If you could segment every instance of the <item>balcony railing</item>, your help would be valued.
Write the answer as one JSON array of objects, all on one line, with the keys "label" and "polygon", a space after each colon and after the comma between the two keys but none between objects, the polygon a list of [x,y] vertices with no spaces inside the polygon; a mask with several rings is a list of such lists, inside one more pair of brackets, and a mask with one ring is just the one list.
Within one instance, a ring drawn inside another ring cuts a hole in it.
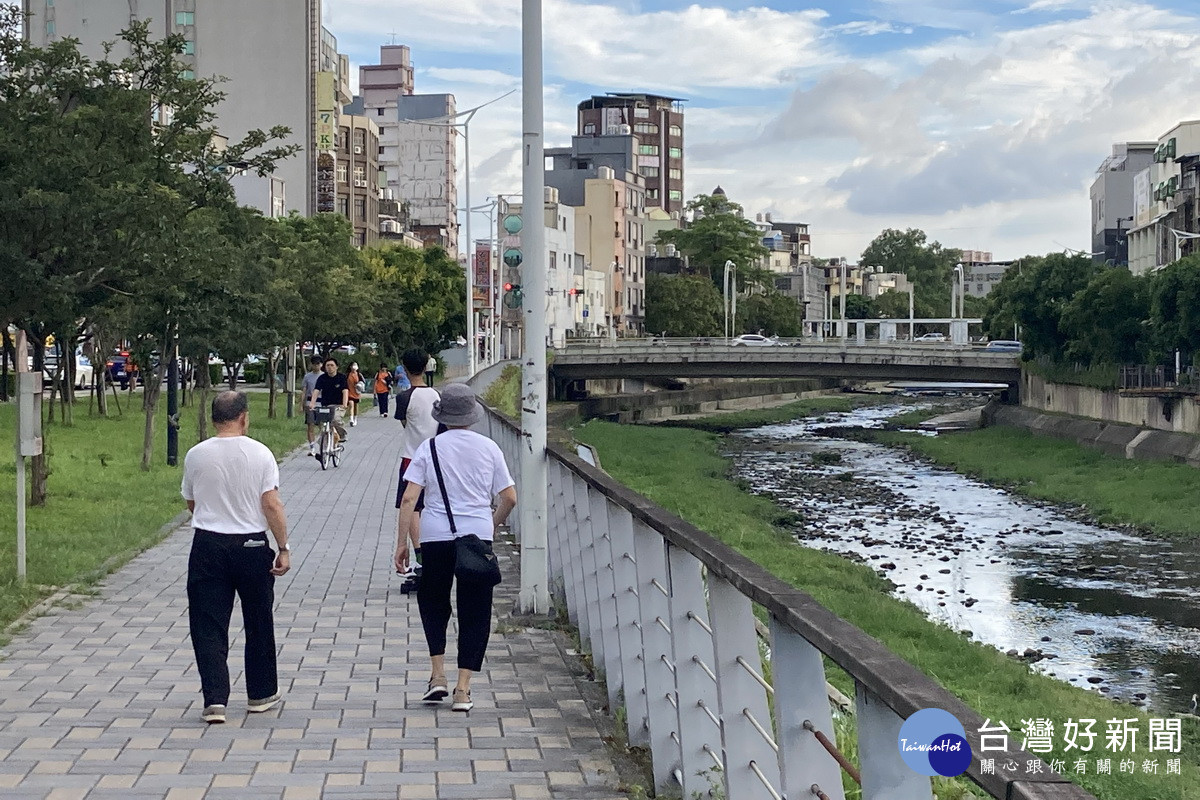
[{"label": "balcony railing", "polygon": [[[611,710],[624,705],[629,743],[649,749],[656,787],[694,797],[844,800],[843,770],[861,785],[864,800],[930,800],[931,782],[902,761],[896,741],[903,721],[918,710],[937,707],[953,714],[963,725],[974,755],[966,776],[991,797],[1012,800],[1088,800],[1093,797],[1025,751],[1009,750],[1005,757],[1041,768],[1010,777],[1001,770],[985,774],[979,759],[981,716],[876,640],[734,550],[647,500],[562,446],[548,446],[548,528],[552,595],[563,603],[606,686]],[[859,763],[856,768],[841,754],[834,728],[823,656],[854,678]],[[524,438],[511,420],[491,411],[480,429],[500,444],[510,465],[517,469]],[[769,670],[757,634],[756,607],[766,612],[769,641]]]}]

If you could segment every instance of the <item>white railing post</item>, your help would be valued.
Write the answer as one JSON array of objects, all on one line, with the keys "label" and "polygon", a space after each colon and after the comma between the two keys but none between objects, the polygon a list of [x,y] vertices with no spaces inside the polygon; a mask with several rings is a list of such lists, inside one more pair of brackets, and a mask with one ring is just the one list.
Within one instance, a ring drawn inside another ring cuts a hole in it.
[{"label": "white railing post", "polygon": [[680,749],[679,718],[670,625],[669,572],[666,555],[667,546],[661,535],[638,521],[633,528],[634,552],[636,563],[638,598],[642,635],[650,747],[656,790],[665,791],[672,784],[676,771],[682,774]]},{"label": "white railing post", "polygon": [[588,618],[587,637],[587,646],[592,658],[594,668],[599,672],[605,669],[605,642],[603,633],[604,623],[600,608],[596,539],[602,530],[593,519],[594,506],[591,501],[592,489],[581,479],[576,485],[575,494],[577,513],[583,516],[579,527],[583,594],[585,606],[581,611],[581,618],[585,610]]},{"label": "white railing post", "polygon": [[637,747],[649,745],[643,637],[638,602],[638,581],[632,516],[628,510],[610,505],[608,514],[613,563],[616,609],[618,623],[617,636],[620,648],[622,677],[629,742]]},{"label": "white railing post", "polygon": [[551,597],[564,601],[565,587],[567,583],[565,545],[564,538],[566,531],[566,500],[565,487],[571,479],[567,469],[555,459],[550,459],[547,467],[549,484],[548,497],[550,506],[548,514],[548,529],[549,566]]},{"label": "white railing post", "polygon": [[721,785],[720,773],[714,769],[721,752],[719,709],[716,684],[709,672],[714,662],[713,638],[706,629],[708,613],[701,561],[679,547],[669,545],[667,554],[670,573],[670,619],[678,703],[683,795],[688,798],[697,792],[702,798]]},{"label": "white railing post", "polygon": [[826,677],[821,653],[801,636],[777,618],[770,619],[772,676],[774,691],[777,737],[783,794],[787,797],[804,797],[815,783],[832,800],[845,800],[840,766],[815,737],[804,725],[806,721],[836,744],[836,739],[826,685]]},{"label": "white railing post", "polygon": [[620,703],[620,696],[624,686],[619,638],[618,637],[619,623],[617,615],[613,569],[613,557],[609,527],[610,500],[600,492],[590,492],[592,513],[593,551],[596,561],[596,581],[598,596],[598,610],[601,623],[600,633],[603,640],[603,668],[610,709],[614,714]]},{"label": "white railing post", "polygon": [[577,476],[573,476],[567,491],[569,508],[568,521],[572,523],[572,529],[568,544],[572,578],[568,587],[568,594],[572,599],[570,618],[579,630],[581,648],[586,652],[590,652],[591,618],[588,606],[588,600],[584,590],[584,565],[582,552],[591,529],[587,521],[590,508],[588,502],[585,483]]},{"label": "white railing post", "polygon": [[[777,792],[781,786],[777,750],[766,737],[773,735],[766,690],[762,682],[762,660],[758,642],[752,604],[749,598],[723,578],[709,572],[707,584],[715,662],[712,666],[716,674],[724,754],[726,798],[752,798],[765,796],[764,782]],[[756,765],[762,778],[751,767]]]},{"label": "white railing post", "polygon": [[916,773],[904,763],[898,748],[899,735],[903,720],[900,716],[861,684],[856,683],[856,712],[863,800],[932,800],[931,778]]}]

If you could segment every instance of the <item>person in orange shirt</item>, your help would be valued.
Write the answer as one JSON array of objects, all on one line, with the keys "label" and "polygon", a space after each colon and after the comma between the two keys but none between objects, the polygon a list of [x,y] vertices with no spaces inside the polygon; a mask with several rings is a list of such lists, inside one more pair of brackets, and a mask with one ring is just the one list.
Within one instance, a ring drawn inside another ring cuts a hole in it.
[{"label": "person in orange shirt", "polygon": [[357,363],[355,362],[351,364],[350,369],[347,375],[348,389],[348,406],[349,424],[352,428],[357,425],[358,407],[362,392],[365,387],[363,384],[363,376],[359,371]]},{"label": "person in orange shirt", "polygon": [[388,413],[390,390],[393,380],[391,373],[386,364],[381,363],[378,371],[375,377],[373,388],[376,398],[376,405],[380,412],[380,416],[386,418]]}]

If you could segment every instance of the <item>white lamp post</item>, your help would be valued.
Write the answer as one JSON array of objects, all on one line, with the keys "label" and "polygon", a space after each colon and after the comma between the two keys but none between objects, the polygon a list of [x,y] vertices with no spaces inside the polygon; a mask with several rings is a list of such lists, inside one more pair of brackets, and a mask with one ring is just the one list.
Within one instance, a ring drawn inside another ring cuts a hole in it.
[{"label": "white lamp post", "polygon": [[736,265],[732,260],[727,260],[724,265],[723,295],[724,303],[724,330],[727,343],[732,339],[732,333],[736,326]]}]

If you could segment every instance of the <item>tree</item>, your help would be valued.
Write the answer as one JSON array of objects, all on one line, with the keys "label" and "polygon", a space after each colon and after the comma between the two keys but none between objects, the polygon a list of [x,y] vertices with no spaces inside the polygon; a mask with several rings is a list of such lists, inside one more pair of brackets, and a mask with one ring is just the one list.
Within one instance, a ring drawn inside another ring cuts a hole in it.
[{"label": "tree", "polygon": [[1150,279],[1132,275],[1126,268],[1106,268],[1094,275],[1087,285],[1067,302],[1062,312],[1062,329],[1067,338],[1065,353],[1068,359],[1090,365],[1139,363],[1145,358],[1150,344],[1147,336],[1151,302]]},{"label": "tree", "polygon": [[802,306],[789,296],[773,290],[760,293],[756,293],[738,301],[738,327],[745,331],[761,331],[767,336],[796,337],[803,335],[802,316]]},{"label": "tree", "polygon": [[666,275],[651,273],[646,275],[646,330],[654,334],[663,333],[669,336],[687,337],[720,335],[724,322],[721,296],[711,279],[702,275]]},{"label": "tree", "polygon": [[[847,294],[846,298],[845,315],[846,319],[875,319],[880,315],[873,299],[857,294]],[[840,302],[835,304],[835,313],[840,313]]]},{"label": "tree", "polygon": [[910,296],[908,292],[900,292],[889,290],[881,293],[878,297],[874,298],[875,307],[878,317],[885,319],[908,319]]},{"label": "tree", "polygon": [[1076,293],[1082,290],[1101,267],[1088,256],[1080,254],[1051,253],[1042,257],[1031,256],[1020,259],[1020,267],[1007,270],[1004,277],[988,296],[988,311],[984,318],[985,327],[992,338],[1003,339],[1012,338],[1014,325],[1020,325],[1022,341],[1026,357],[1046,356],[1057,361],[1065,356],[1069,337],[1063,330],[1063,312]]},{"label": "tree", "polygon": [[308,218],[293,214],[281,222],[290,230],[294,247],[289,256],[294,265],[301,289],[301,303],[297,309],[302,337],[318,345],[321,355],[327,355],[340,346],[362,340],[362,331],[371,326],[376,305],[384,299],[372,289],[370,272],[363,254],[352,243],[353,229],[348,219],[337,214],[323,213]]},{"label": "tree", "polygon": [[402,246],[386,245],[364,253],[365,270],[370,280],[371,292],[375,302],[375,320],[367,330],[372,340],[378,342],[385,353],[395,357],[410,347],[418,347],[428,352],[438,352],[466,333],[465,274],[457,262],[440,247],[418,250]]},{"label": "tree", "polygon": [[773,285],[772,274],[761,266],[762,259],[768,252],[754,223],[744,218],[742,206],[729,200],[723,195],[697,195],[685,208],[692,216],[692,220],[685,228],[662,231],[656,241],[659,245],[674,244],[682,255],[687,257],[692,268],[711,277],[714,284],[719,288],[723,286],[725,262],[732,261],[737,267],[738,284],[742,287],[757,285],[768,287]]},{"label": "tree", "polygon": [[898,230],[886,229],[867,246],[861,256],[860,263],[866,266],[882,266],[884,271],[905,274],[913,285],[915,313],[918,318],[943,317],[949,309],[952,276],[955,263],[961,259],[961,250],[943,247],[939,242],[927,243],[927,235],[919,229]]},{"label": "tree", "polygon": [[1200,254],[1193,254],[1169,264],[1155,275],[1153,282],[1150,318],[1154,333],[1152,344],[1155,357],[1160,360],[1168,358],[1176,349],[1190,356],[1189,360],[1195,361],[1200,352]]}]

